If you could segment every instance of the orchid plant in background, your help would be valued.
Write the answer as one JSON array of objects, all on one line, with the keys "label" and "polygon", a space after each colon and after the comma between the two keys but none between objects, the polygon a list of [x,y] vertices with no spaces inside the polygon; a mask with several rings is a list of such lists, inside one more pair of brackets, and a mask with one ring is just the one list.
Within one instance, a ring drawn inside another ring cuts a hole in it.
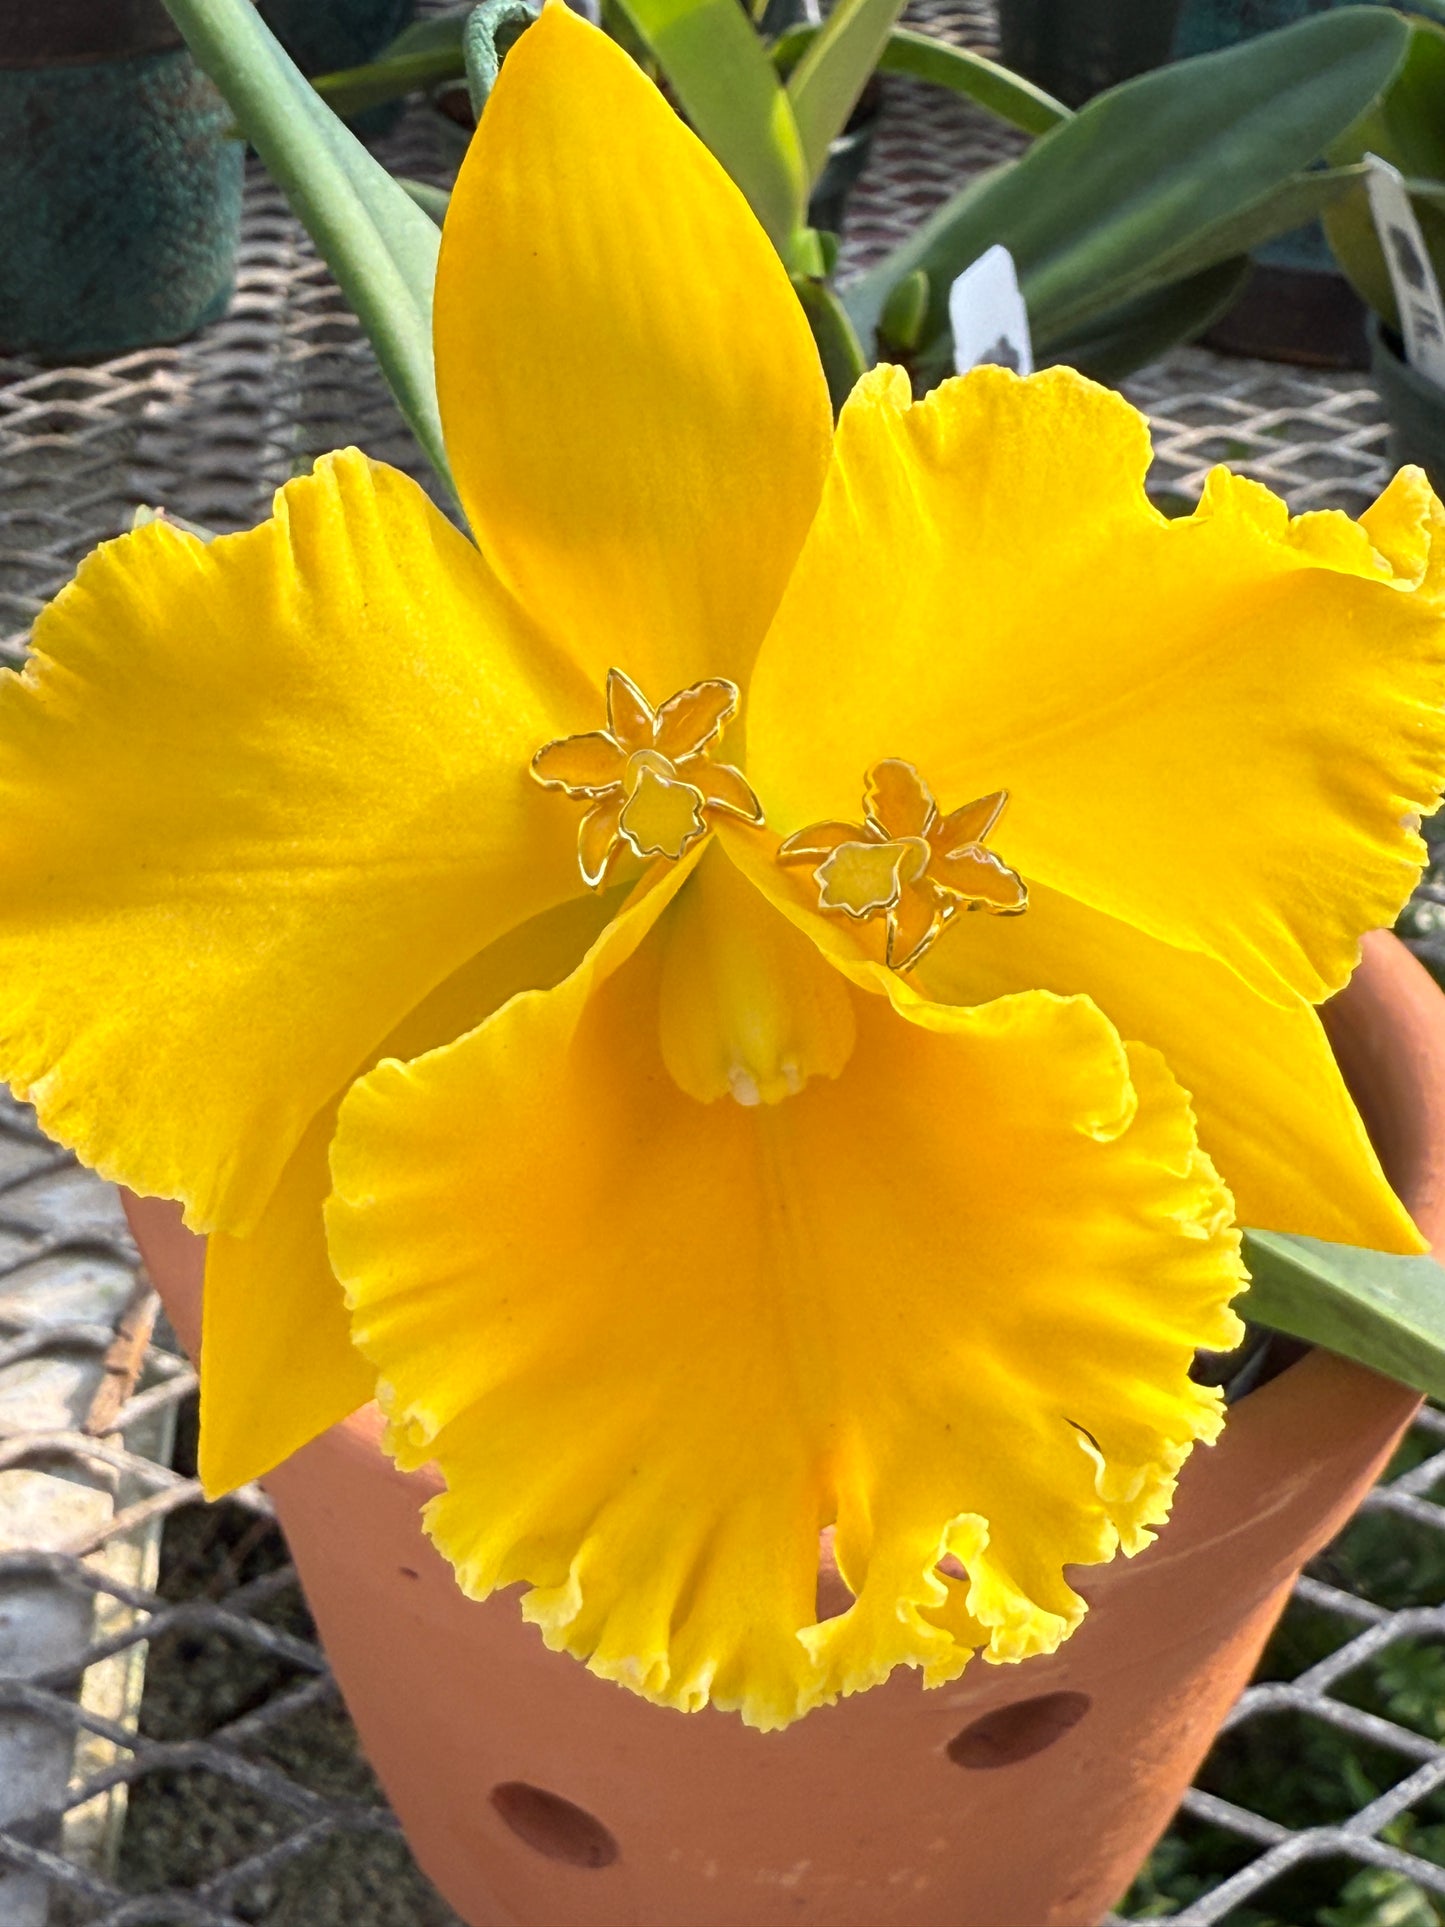
[{"label": "orchid plant in background", "polygon": [[[1227,51],[1176,64],[1104,93],[1075,116],[1028,81],[978,54],[897,24],[903,0],[845,0],[823,24],[768,32],[769,7],[756,27],[736,0],[608,0],[601,17],[648,68],[742,189],[789,269],[818,341],[836,408],[875,353],[907,367],[920,388],[953,372],[947,300],[952,279],[995,242],[1008,245],[1018,263],[1037,353],[1112,380],[1205,328],[1240,292],[1250,249],[1346,195],[1360,177],[1359,165],[1312,166],[1392,78],[1408,41],[1405,21],[1383,8],[1344,7]],[[811,228],[810,199],[873,72],[900,72],[954,90],[1035,140],[1027,154],[964,185],[919,233],[840,294],[835,290],[836,238]],[[175,12],[367,321],[367,298],[348,244],[337,245],[334,190],[324,180],[338,131],[334,118],[229,0],[177,0]],[[465,75],[479,115],[507,50],[536,15],[538,0],[490,0],[416,25],[387,59],[319,82],[329,102],[349,111],[413,85]],[[403,194],[353,142],[349,164],[375,212]],[[438,214],[446,196],[413,183],[407,189]],[[394,204],[386,220],[401,233],[415,213]],[[371,329],[385,366],[392,333]]]},{"label": "orchid plant in background", "polygon": [[[332,213],[413,408],[468,517],[463,535],[409,479],[348,449],[286,485],[261,527],[208,541],[156,519],[98,550],[38,621],[29,667],[0,684],[0,1070],[62,1143],[209,1234],[202,1357],[202,1479],[214,1494],[255,1476],[375,1394],[399,1463],[437,1462],[447,1486],[427,1525],[471,1595],[516,1583],[546,1640],[650,1699],[775,1727],[911,1665],[930,1683],[1056,1648],[1084,1611],[1064,1571],[1139,1550],[1165,1521],[1181,1464],[1224,1423],[1223,1397],[1190,1367],[1239,1341],[1240,1223],[1251,1227],[1249,1314],[1330,1338],[1423,1384],[1445,1384],[1445,1310],[1420,1287],[1413,1321],[1358,1312],[1378,1276],[1440,1279],[1380,1170],[1314,1014],[1409,892],[1445,773],[1445,607],[1440,504],[1408,470],[1363,518],[1289,515],[1265,489],[1217,471],[1194,515],[1171,523],[1144,496],[1148,430],[1128,404],[1073,372],[974,371],[915,403],[906,374],[881,366],[853,386],[835,426],[815,337],[775,244],[725,170],[615,42],[554,3],[509,53],[452,196],[435,277],[435,361],[415,347],[412,230],[338,137],[315,195],[350,181],[369,222]],[[828,1527],[851,1606],[817,1618],[819,1531]],[[253,32],[217,0],[175,0],[204,53],[201,17]]]}]

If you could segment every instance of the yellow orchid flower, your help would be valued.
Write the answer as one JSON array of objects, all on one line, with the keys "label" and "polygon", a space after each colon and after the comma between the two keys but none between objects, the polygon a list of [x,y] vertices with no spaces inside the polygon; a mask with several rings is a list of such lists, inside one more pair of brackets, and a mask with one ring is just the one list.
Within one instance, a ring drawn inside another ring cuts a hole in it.
[{"label": "yellow orchid flower", "polygon": [[[787,277],[737,190],[618,47],[555,4],[511,51],[451,200],[436,291],[436,362],[449,452],[476,546],[399,474],[348,450],[283,488],[265,525],[206,545],[160,522],[100,548],[39,620],[29,667],[0,685],[0,1068],[58,1138],[136,1190],[177,1198],[209,1240],[203,1345],[203,1479],[213,1492],[256,1475],[377,1390],[402,1464],[436,1460],[447,1485],[427,1524],[471,1594],[518,1582],[546,1641],[669,1706],[715,1703],[767,1727],[912,1665],[931,1683],[1056,1647],[1084,1610],[1063,1571],[1148,1542],[1190,1448],[1220,1428],[1220,1397],[1188,1377],[1194,1349],[1234,1343],[1240,1271],[1224,1173],[1247,1223],[1409,1251],[1420,1241],[1377,1166],[1312,1011],[1409,891],[1445,764],[1440,508],[1411,471],[1362,519],[1288,516],[1265,491],[1219,473],[1193,517],[1168,523],[1143,495],[1147,429],[1125,402],[1070,373],[975,372],[915,404],[896,370],[867,376],[833,430],[817,356]],[[835,1561],[853,1603],[818,1618],[820,1556]]]}]

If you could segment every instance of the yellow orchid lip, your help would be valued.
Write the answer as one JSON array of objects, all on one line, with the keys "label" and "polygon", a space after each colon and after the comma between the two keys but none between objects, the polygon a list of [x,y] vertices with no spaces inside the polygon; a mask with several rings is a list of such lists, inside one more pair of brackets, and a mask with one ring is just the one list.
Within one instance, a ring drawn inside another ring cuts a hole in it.
[{"label": "yellow orchid lip", "polygon": [[1022,879],[985,844],[1008,803],[1008,791],[994,791],[944,815],[913,764],[892,757],[874,765],[865,780],[863,823],[821,821],[791,834],[777,849],[782,864],[813,863],[820,908],[861,922],[886,919],[886,962],[899,972],[914,969],[960,911],[981,911],[1011,917],[1028,909],[1028,890]]},{"label": "yellow orchid lip", "polygon": [[631,679],[614,666],[606,679],[606,727],[545,743],[533,756],[530,770],[537,783],[589,804],[579,829],[578,858],[582,878],[592,889],[602,888],[624,848],[643,860],[655,856],[677,861],[707,834],[709,814],[716,810],[755,826],[764,822],[761,805],[740,769],[715,761],[710,750],[740,708],[738,685],[723,677],[693,683],[654,708]]}]

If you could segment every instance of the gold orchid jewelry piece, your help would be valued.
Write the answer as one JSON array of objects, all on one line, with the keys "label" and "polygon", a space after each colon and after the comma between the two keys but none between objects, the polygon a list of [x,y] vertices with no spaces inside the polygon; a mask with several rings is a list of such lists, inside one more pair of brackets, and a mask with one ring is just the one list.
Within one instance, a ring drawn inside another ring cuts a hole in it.
[{"label": "gold orchid jewelry piece", "polygon": [[[1261,1229],[1417,1252],[1423,1247],[1375,1158],[1314,1009],[1355,967],[1362,932],[1389,923],[1423,860],[1413,825],[1445,778],[1445,519],[1421,472],[1405,470],[1361,519],[1290,517],[1262,486],[1217,470],[1189,515],[1167,519],[1149,502],[1145,420],[1121,397],[1062,367],[1023,380],[997,366],[915,397],[906,373],[864,375],[835,421],[807,317],[744,196],[622,48],[560,3],[508,53],[449,202],[435,283],[435,373],[446,451],[470,537],[400,472],[355,450],[324,456],[245,532],[205,542],[155,522],[104,544],[38,619],[24,674],[0,673],[0,1075],[86,1161],[207,1233],[200,1472],[215,1494],[259,1475],[376,1396],[395,1459],[440,1468],[425,1526],[470,1596],[520,1589],[519,1612],[558,1650],[672,1708],[712,1703],[765,1728],[915,1667],[929,1684],[1054,1650],[1085,1610],[1072,1572],[1145,1546],[1165,1519],[1185,1459],[1225,1421],[1217,1389],[1193,1382],[1196,1350],[1238,1341],[1236,1220]],[[872,769],[867,819],[830,845],[797,835],[850,805]],[[820,1529],[852,1603],[818,1616]],[[878,758],[904,747],[940,797],[979,797],[946,817],[905,764]],[[1007,859],[988,849],[1006,783]]]},{"label": "gold orchid jewelry piece", "polygon": [[1028,907],[1027,885],[985,843],[1008,803],[1008,791],[995,791],[942,816],[927,785],[909,762],[888,758],[873,767],[866,780],[863,824],[824,821],[792,834],[779,846],[778,860],[786,864],[813,863],[821,909],[840,912],[858,921],[886,917],[886,962],[901,972],[917,964],[954,916],[965,909],[1017,916]]},{"label": "gold orchid jewelry piece", "polygon": [[713,760],[709,751],[737,712],[740,691],[734,682],[716,678],[695,683],[653,709],[636,685],[615,667],[606,678],[607,728],[552,740],[535,753],[531,766],[536,781],[589,804],[579,829],[578,855],[582,877],[590,887],[601,888],[623,847],[640,858],[662,856],[676,861],[707,834],[711,813],[721,812],[758,826],[764,820],[760,804],[740,770]]}]

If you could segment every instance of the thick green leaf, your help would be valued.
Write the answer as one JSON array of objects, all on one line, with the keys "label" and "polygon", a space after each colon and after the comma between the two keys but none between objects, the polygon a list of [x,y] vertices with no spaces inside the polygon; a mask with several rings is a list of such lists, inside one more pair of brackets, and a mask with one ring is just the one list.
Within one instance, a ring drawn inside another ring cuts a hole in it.
[{"label": "thick green leaf", "polygon": [[464,0],[447,11],[414,21],[402,30],[384,49],[380,58],[429,53],[460,47],[472,0]]},{"label": "thick green leaf", "polygon": [[449,480],[436,394],[431,337],[432,295],[440,237],[436,226],[321,100],[271,35],[248,0],[167,0],[168,7],[197,61],[216,83],[243,129],[311,235],[365,329],[403,413],[441,478]]},{"label": "thick green leaf", "polygon": [[798,128],[810,185],[817,180],[827,162],[831,143],[842,131],[877,64],[905,0],[838,0],[824,25],[815,35],[787,79],[787,91]]},{"label": "thick green leaf", "polygon": [[[1366,153],[1376,153],[1409,177],[1416,215],[1438,278],[1445,284],[1445,213],[1429,183],[1445,183],[1445,30],[1429,21],[1414,20],[1405,59],[1390,86],[1330,149],[1330,160],[1341,164],[1360,160]],[[1334,203],[1325,215],[1325,230],[1339,265],[1368,305],[1395,331],[1400,327],[1397,304],[1363,185]]]},{"label": "thick green leaf", "polygon": [[809,275],[793,274],[794,287],[814,335],[835,415],[839,412],[858,378],[865,372],[867,365],[860,343],[837,296],[823,280]]},{"label": "thick green leaf", "polygon": [[404,177],[396,176],[397,183],[408,195],[440,228],[444,221],[451,197],[450,190],[425,182]]},{"label": "thick green leaf", "polygon": [[317,77],[311,85],[338,116],[350,117],[368,108],[464,75],[465,66],[459,30],[454,43],[416,52],[384,55],[367,64]]},{"label": "thick green leaf", "polygon": [[1101,313],[1108,312],[1122,299],[1131,300],[1237,256],[1313,218],[1360,181],[1364,168],[1354,166],[1336,169],[1312,169],[1281,182],[1225,219],[1196,229],[1113,283],[1106,305],[1101,291],[1040,286],[1038,294],[1039,311],[1048,318],[1041,332],[1045,341],[1059,341],[1093,325]]},{"label": "thick green leaf", "polygon": [[[897,28],[890,34],[878,62],[878,71],[906,76],[943,86],[965,97],[1003,121],[1030,134],[1040,135],[1072,117],[1071,110],[1028,80],[980,54],[948,44],[913,29]],[[816,26],[801,26],[780,35],[773,48],[773,59],[785,73],[801,60],[821,32]]]},{"label": "thick green leaf", "polygon": [[1245,1233],[1245,1259],[1253,1282],[1238,1307],[1246,1317],[1355,1360],[1435,1398],[1445,1398],[1445,1271],[1432,1257],[1403,1257],[1281,1234],[1251,1231]]},{"label": "thick green leaf", "polygon": [[1186,279],[1153,290],[1100,317],[1085,332],[1055,344],[1050,354],[1102,382],[1116,383],[1179,344],[1196,338],[1232,307],[1250,273],[1249,257],[1241,255],[1219,262]]},{"label": "thick green leaf", "polygon": [[1291,183],[1389,82],[1409,40],[1404,20],[1384,8],[1342,7],[1239,45],[1140,76],[1097,97],[1012,165],[974,182],[890,257],[851,286],[845,298],[859,334],[869,341],[888,290],[905,274],[921,268],[930,275],[931,301],[925,341],[947,329],[947,291],[956,275],[995,241],[1014,253],[1037,338],[1047,343],[1149,290],[1233,256],[1272,231],[1263,215],[1286,227],[1315,190]]},{"label": "thick green leaf", "polygon": [[689,122],[738,185],[781,254],[788,260],[804,220],[808,182],[801,141],[788,97],[758,35],[738,0],[620,0],[620,8],[659,66]]},{"label": "thick green leaf", "polygon": [[899,282],[891,291],[880,316],[878,335],[880,349],[886,351],[885,358],[913,354],[918,348],[927,311],[929,290],[926,274],[918,271]]}]

